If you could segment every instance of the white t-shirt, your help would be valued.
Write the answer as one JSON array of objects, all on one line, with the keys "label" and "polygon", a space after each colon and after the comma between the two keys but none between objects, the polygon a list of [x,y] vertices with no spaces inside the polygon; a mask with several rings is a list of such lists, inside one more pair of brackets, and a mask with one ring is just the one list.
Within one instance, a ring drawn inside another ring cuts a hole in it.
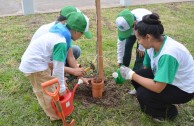
[{"label": "white t-shirt", "polygon": [[49,32],[49,29],[56,23],[54,22],[47,24],[41,26],[34,34],[31,40],[32,41],[45,34]]},{"label": "white t-shirt", "polygon": [[142,20],[143,16],[148,15],[146,14],[151,14],[152,12],[146,9],[142,8],[138,8],[131,11],[131,13],[135,16],[137,23]]},{"label": "white t-shirt", "polygon": [[144,63],[148,65],[148,67],[151,67],[154,74],[155,75],[154,80],[158,82],[162,82],[164,83],[171,84],[186,92],[190,93],[194,93],[194,61],[192,56],[188,50],[180,43],[167,36],[165,36],[165,39],[161,48],[159,52],[155,53],[154,48],[152,48],[148,49],[144,59]]},{"label": "white t-shirt", "polygon": [[64,84],[64,61],[67,51],[67,49],[66,38],[62,37],[61,35],[49,32],[30,42],[29,46],[28,47],[24,53],[22,57],[21,62],[19,68],[19,70],[26,74],[34,73],[36,72],[43,71],[49,68],[48,63],[51,62],[51,58],[53,58],[53,71],[52,76],[54,76],[58,78],[59,80],[60,86],[61,84],[60,92],[62,92],[67,89],[66,88]]}]

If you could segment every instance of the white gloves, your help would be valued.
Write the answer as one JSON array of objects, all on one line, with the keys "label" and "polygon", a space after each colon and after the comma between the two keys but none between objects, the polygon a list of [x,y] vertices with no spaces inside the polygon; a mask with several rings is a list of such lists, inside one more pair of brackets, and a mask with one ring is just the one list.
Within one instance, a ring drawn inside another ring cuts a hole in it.
[{"label": "white gloves", "polygon": [[129,68],[125,66],[121,66],[120,69],[121,76],[127,80],[132,80],[132,77],[135,72]]}]

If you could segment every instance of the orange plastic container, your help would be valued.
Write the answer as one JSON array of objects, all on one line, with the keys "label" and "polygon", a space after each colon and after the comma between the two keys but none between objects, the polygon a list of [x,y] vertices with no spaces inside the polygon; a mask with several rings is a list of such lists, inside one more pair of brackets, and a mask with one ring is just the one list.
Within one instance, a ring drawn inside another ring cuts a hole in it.
[{"label": "orange plastic container", "polygon": [[[59,97],[60,105],[61,103],[62,111],[63,111],[65,116],[67,117],[68,116],[73,112],[74,108],[73,102],[74,98],[74,95],[76,90],[79,85],[80,84],[76,84],[72,92],[68,89],[65,91],[68,92],[64,95]],[[60,114],[57,109],[55,105],[55,102],[53,101],[52,100],[51,104],[56,113],[59,118],[60,116]]]},{"label": "orange plastic container", "polygon": [[[63,111],[65,116],[67,117],[68,116],[72,113],[74,109],[73,102],[73,96],[71,95],[75,95],[71,93],[73,92],[69,92],[71,91],[67,89],[66,91],[68,92],[64,95],[59,97],[60,105],[61,103],[62,111]],[[54,101],[52,101],[52,103],[51,103],[53,108],[55,111],[58,117],[60,117],[61,116],[56,107]]]},{"label": "orange plastic container", "polygon": [[[72,93],[69,89],[66,89],[66,94],[62,96],[60,96],[58,95],[60,88],[60,86],[57,78],[56,78],[52,80],[50,80],[42,84],[42,88],[44,92],[53,98],[52,102],[51,103],[52,106],[56,113],[59,118],[63,118],[61,116],[61,112],[60,112],[61,111],[63,112],[65,117],[70,115],[73,111],[74,110],[73,101],[75,92],[77,88],[81,82],[80,83],[78,82],[73,89]],[[47,91],[46,88],[47,87],[51,85],[54,85],[52,84],[57,84],[57,87],[55,92],[54,93],[50,92]],[[60,106],[56,104],[56,101],[59,101],[60,105]],[[57,108],[62,108],[62,110],[58,110]]]},{"label": "orange plastic container", "polygon": [[[54,78],[54,79],[47,81],[41,84],[41,86],[44,92],[48,95],[52,97],[53,101],[52,100],[51,105],[53,105],[53,109],[54,108],[56,113],[59,118],[61,118],[64,126],[73,126],[75,124],[75,120],[74,119],[69,123],[70,124],[66,123],[65,116],[71,114],[74,108],[73,106],[73,102],[74,94],[76,90],[76,87],[77,89],[79,83],[80,84],[84,81],[78,81],[78,84],[77,83],[73,90],[73,93],[72,93],[68,90],[67,89],[67,94],[61,97],[59,97],[59,94],[60,86],[59,82],[57,78]],[[54,84],[57,84],[56,90],[53,92],[49,92],[46,88]],[[61,103],[64,104],[66,103],[66,106],[64,107],[61,106]],[[67,102],[62,102],[65,101]],[[65,112],[66,110],[66,114]]]}]

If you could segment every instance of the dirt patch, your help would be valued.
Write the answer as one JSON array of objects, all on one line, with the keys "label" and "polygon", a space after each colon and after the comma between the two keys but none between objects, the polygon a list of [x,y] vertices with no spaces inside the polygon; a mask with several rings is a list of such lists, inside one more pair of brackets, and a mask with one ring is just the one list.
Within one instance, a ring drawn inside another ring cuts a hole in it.
[{"label": "dirt patch", "polygon": [[[75,95],[75,99],[77,100],[86,106],[91,104],[95,104],[100,105],[107,107],[113,107],[117,106],[121,104],[120,102],[122,97],[123,97],[123,91],[121,94],[120,89],[117,88],[120,87],[116,84],[115,83],[113,79],[107,79],[109,80],[105,80],[104,85],[104,89],[103,93],[102,98],[93,98],[92,95],[92,88],[91,84],[88,86],[84,85],[84,84],[79,86],[76,91]],[[127,90],[123,90],[126,91],[127,93]]]},{"label": "dirt patch", "polygon": [[170,3],[166,6],[169,6],[172,10],[176,11],[180,11],[180,8],[177,6],[181,4],[179,3]]}]

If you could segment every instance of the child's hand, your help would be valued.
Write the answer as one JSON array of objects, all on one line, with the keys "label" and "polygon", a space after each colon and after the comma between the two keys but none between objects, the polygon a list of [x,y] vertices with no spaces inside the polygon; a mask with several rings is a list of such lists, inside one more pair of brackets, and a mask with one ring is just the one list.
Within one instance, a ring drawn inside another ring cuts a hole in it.
[{"label": "child's hand", "polygon": [[139,51],[141,50],[137,49],[138,54],[141,59],[144,55],[144,51]]},{"label": "child's hand", "polygon": [[122,64],[123,63],[118,63],[118,68],[120,68]]},{"label": "child's hand", "polygon": [[84,76],[86,73],[83,68],[74,68],[73,71],[74,71],[73,74],[75,76]]},{"label": "child's hand", "polygon": [[139,57],[143,57],[144,56],[145,48],[140,44],[139,43],[137,51],[139,56]]},{"label": "child's hand", "polygon": [[51,71],[53,68],[53,63],[51,61],[48,65]]},{"label": "child's hand", "polygon": [[91,78],[86,78],[80,77],[80,78],[83,82],[84,83],[87,85],[89,85],[89,83],[91,80]]},{"label": "child's hand", "polygon": [[62,96],[66,94],[66,90],[63,92],[59,93],[60,96]]},{"label": "child's hand", "polygon": [[59,94],[61,96],[65,95],[66,93],[67,86],[65,85],[67,85],[65,81],[64,85],[60,85],[60,89]]}]

